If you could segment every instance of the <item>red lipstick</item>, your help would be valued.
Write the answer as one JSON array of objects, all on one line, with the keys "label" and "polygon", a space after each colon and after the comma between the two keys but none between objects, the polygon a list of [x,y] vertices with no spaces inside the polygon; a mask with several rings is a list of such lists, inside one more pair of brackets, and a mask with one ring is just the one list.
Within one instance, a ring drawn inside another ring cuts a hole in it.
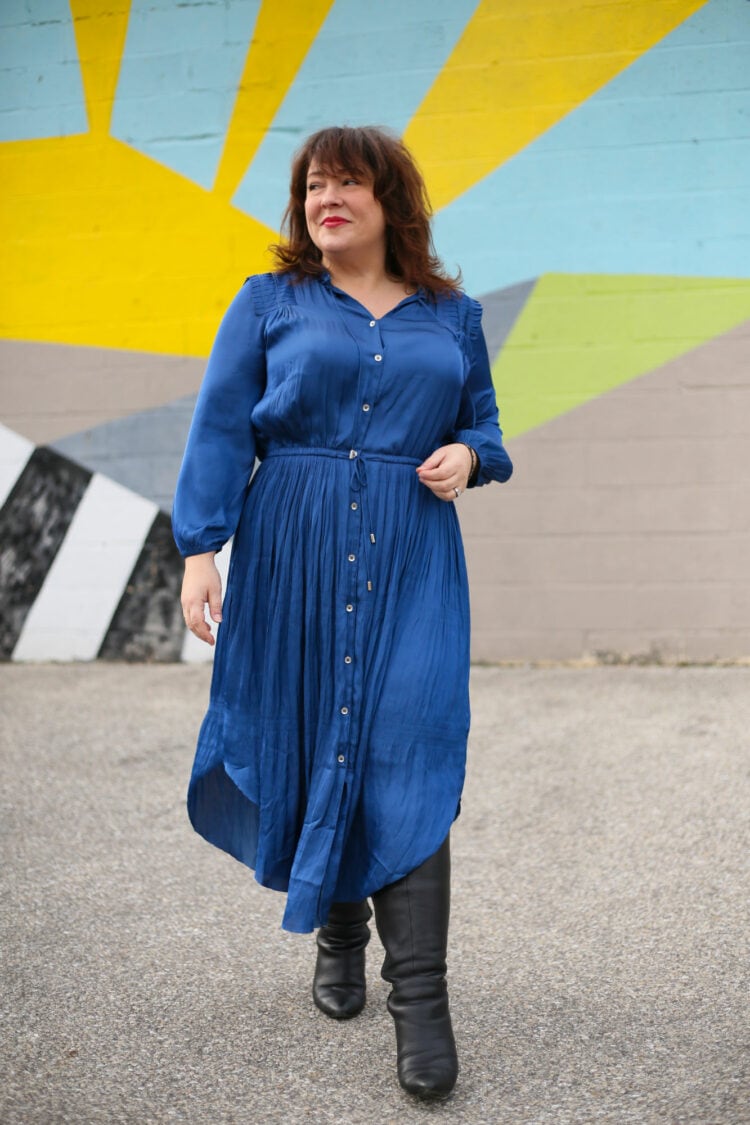
[{"label": "red lipstick", "polygon": [[343,225],[349,221],[337,216],[328,216],[323,220],[322,225],[328,227],[333,227]]}]

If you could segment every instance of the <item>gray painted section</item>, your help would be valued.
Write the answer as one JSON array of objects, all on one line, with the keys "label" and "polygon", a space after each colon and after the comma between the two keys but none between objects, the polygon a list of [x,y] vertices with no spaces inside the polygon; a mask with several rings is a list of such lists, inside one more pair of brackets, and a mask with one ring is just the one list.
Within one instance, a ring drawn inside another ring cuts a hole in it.
[{"label": "gray painted section", "polygon": [[485,294],[481,298],[484,314],[482,323],[491,362],[495,360],[502,348],[520,313],[527,302],[538,280],[534,279]]},{"label": "gray painted section", "polygon": [[164,510],[169,512],[195,401],[195,395],[191,395],[152,410],[130,415],[62,439],[54,443],[54,448],[93,471],[101,472],[119,483],[157,503]]}]

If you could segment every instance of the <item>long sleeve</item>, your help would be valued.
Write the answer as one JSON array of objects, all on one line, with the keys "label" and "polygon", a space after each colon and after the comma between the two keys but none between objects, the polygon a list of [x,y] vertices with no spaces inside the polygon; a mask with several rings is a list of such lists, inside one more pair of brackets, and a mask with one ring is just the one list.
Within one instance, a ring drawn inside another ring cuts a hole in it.
[{"label": "long sleeve", "polygon": [[205,374],[197,400],[175,493],[172,514],[173,533],[180,553],[187,556],[219,549],[233,534],[238,523],[246,490],[255,462],[255,443],[251,420],[252,411],[263,394],[265,385],[265,358],[263,319],[254,309],[251,284],[245,284],[224,315],[210,354]]},{"label": "long sleeve", "polygon": [[457,442],[463,442],[473,447],[479,457],[480,467],[474,486],[479,486],[494,481],[504,482],[510,478],[513,470],[512,463],[503,443],[487,348],[481,325],[481,304],[469,298],[463,298],[467,303],[465,338],[469,354],[469,368],[453,439]]}]

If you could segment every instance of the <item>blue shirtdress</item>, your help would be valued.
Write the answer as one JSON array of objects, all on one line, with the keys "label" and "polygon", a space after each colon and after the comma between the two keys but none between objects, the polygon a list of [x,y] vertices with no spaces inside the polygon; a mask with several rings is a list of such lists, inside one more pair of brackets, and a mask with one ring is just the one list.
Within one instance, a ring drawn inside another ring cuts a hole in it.
[{"label": "blue shirtdress", "polygon": [[172,528],[183,556],[218,549],[235,534],[207,713],[201,728],[188,794],[189,817],[200,835],[254,869],[259,883],[288,893],[282,928],[303,933],[325,923],[332,901],[358,901],[413,870],[440,847],[460,809],[469,722],[469,602],[464,557],[456,511],[419,482],[415,469],[438,446],[458,440],[474,446],[481,461],[479,484],[506,480],[513,470],[502,441],[478,303],[465,296],[437,299],[418,292],[378,319],[324,277],[293,284],[282,275],[250,277],[224,315],[198,398],[174,501]]}]

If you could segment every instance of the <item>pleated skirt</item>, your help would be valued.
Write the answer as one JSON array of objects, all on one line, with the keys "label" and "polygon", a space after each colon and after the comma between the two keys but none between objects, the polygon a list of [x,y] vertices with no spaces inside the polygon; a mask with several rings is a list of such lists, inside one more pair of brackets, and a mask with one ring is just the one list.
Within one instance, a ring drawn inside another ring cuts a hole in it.
[{"label": "pleated skirt", "polygon": [[455,505],[438,500],[416,477],[417,458],[293,447],[270,450],[251,481],[234,543],[216,649],[209,707],[201,729],[188,792],[188,809],[194,828],[205,838],[254,870],[260,884],[288,893],[282,927],[305,933],[325,923],[332,901],[358,901],[413,870],[439,848],[460,808],[469,724],[469,600],[464,557]]}]

